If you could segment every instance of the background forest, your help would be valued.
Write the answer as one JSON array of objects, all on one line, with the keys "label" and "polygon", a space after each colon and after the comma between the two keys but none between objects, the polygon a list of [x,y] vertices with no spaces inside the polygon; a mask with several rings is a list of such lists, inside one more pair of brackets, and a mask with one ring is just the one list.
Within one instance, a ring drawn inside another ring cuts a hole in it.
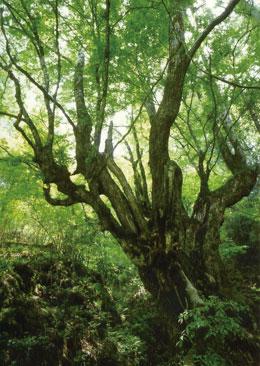
[{"label": "background forest", "polygon": [[260,241],[259,148],[260,116],[260,6],[257,1],[233,0],[229,1],[115,0],[0,0],[0,366],[67,366],[258,366],[260,351],[259,319]]}]

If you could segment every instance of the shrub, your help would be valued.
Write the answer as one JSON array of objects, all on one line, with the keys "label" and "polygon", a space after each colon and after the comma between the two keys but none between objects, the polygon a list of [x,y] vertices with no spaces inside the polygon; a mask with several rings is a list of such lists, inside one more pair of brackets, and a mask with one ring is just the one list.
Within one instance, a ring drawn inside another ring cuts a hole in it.
[{"label": "shrub", "polygon": [[0,344],[0,364],[5,365],[58,365],[62,362],[69,364],[77,364],[73,361],[80,357],[85,359],[83,365],[93,365],[98,364],[98,354],[101,349],[113,315],[105,305],[110,301],[103,282],[99,281],[100,277],[94,272],[87,269],[82,262],[60,254],[56,249],[40,252],[36,255],[32,254],[22,255],[9,258],[9,264],[1,265],[6,269],[0,273],[0,327],[1,331]]},{"label": "shrub", "polygon": [[179,318],[179,322],[183,329],[177,344],[183,355],[191,357],[194,365],[205,366],[220,366],[254,365],[256,355],[259,350],[259,346],[257,346],[254,339],[243,326],[244,317],[248,317],[248,313],[249,309],[245,306],[232,301],[225,301],[213,296],[206,300],[203,306],[195,308],[191,310],[184,311]]}]

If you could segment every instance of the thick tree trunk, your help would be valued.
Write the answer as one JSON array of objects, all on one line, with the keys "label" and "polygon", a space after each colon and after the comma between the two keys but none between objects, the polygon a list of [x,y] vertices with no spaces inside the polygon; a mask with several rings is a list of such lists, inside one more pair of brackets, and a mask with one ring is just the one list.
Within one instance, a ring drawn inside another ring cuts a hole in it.
[{"label": "thick tree trunk", "polygon": [[[214,242],[208,243],[206,239],[203,244],[196,242],[198,233],[193,231],[191,236],[191,230],[190,226],[184,234],[182,242],[171,241],[170,234],[166,235],[164,239],[151,237],[150,243],[142,243],[143,250],[141,255],[136,257],[136,252],[130,253],[131,258],[136,264],[142,281],[145,287],[150,293],[155,301],[164,313],[166,318],[170,319],[175,323],[179,314],[185,310],[203,304],[203,297],[217,291],[220,292],[222,287],[223,273],[222,263],[218,251],[218,243]],[[187,253],[185,238],[194,240],[192,245],[188,244],[192,249]],[[209,232],[206,233],[211,241],[213,234]],[[128,244],[128,249],[132,246]]]},{"label": "thick tree trunk", "polygon": [[227,280],[223,264],[219,253],[220,235],[220,228],[223,222],[224,213],[224,209],[221,202],[211,199],[202,205],[198,202],[193,216],[184,220],[176,221],[164,231],[158,232],[158,226],[150,228],[150,236],[149,240],[144,240],[140,237],[139,250],[132,250],[137,247],[136,242],[127,242],[123,246],[131,260],[136,264],[142,281],[144,285],[160,308],[163,316],[171,326],[176,324],[177,319],[180,313],[187,309],[202,305],[205,298],[209,295],[227,294],[226,290],[227,286]]}]

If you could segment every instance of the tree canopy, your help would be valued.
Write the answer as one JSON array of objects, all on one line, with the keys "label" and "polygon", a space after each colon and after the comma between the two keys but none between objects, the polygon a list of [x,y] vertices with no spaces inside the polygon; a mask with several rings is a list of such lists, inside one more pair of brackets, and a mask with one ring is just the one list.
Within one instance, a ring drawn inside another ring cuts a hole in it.
[{"label": "tree canopy", "polygon": [[228,279],[220,249],[221,239],[220,234],[226,211],[251,193],[256,184],[259,172],[259,138],[260,8],[256,1],[234,0],[229,1],[115,0],[51,0],[45,1],[23,0],[2,0],[0,10],[0,113],[1,123],[8,132],[12,127],[13,139],[1,139],[1,158],[25,164],[38,185],[41,180],[45,201],[54,206],[80,206],[84,217],[86,207],[91,207],[98,219],[102,230],[110,232],[136,267],[145,287],[163,310],[172,330],[181,311],[201,307],[208,297],[214,295],[232,299],[232,284]]}]

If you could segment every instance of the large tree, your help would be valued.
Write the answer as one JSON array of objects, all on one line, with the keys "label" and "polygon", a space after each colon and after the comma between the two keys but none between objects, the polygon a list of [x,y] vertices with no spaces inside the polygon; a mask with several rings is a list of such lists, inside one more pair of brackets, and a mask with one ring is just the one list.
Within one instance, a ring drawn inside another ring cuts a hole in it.
[{"label": "large tree", "polygon": [[[257,166],[254,158],[255,126],[259,131],[259,81],[256,76],[259,69],[259,11],[255,5],[249,2],[233,0],[224,6],[208,7],[195,1],[160,0],[156,1],[140,0],[121,1],[115,0],[11,0],[1,0],[0,64],[2,89],[1,112],[2,118],[16,121],[13,125],[31,149],[33,163],[41,173],[45,198],[51,205],[66,206],[83,203],[91,206],[97,215],[103,229],[111,232],[138,269],[145,287],[159,303],[168,318],[174,319],[185,308],[200,305],[208,294],[229,294],[227,281],[219,253],[220,231],[226,209],[239,201],[250,193],[257,181]],[[183,180],[196,175],[192,182],[198,182],[198,191],[192,203],[183,193]],[[119,157],[120,153],[128,156],[128,169]],[[211,179],[215,173],[222,176],[217,183]],[[132,168],[133,176],[129,177],[129,164]]]}]

